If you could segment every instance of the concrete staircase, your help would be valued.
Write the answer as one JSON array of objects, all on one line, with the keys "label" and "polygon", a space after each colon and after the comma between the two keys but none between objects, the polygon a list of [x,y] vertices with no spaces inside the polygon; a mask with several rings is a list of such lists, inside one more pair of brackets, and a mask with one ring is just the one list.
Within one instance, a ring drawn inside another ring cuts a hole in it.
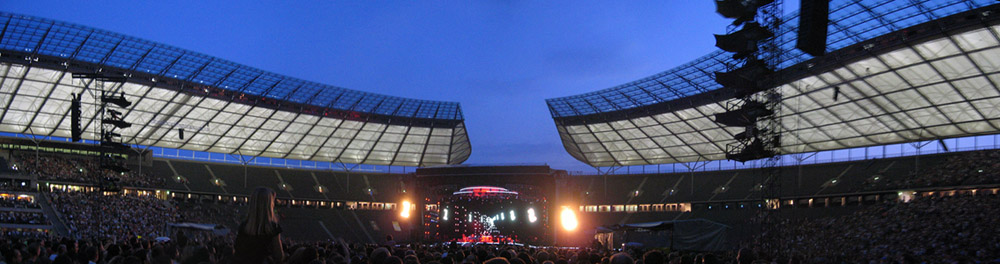
[{"label": "concrete staircase", "polygon": [[37,193],[35,197],[36,197],[36,201],[40,206],[42,210],[50,221],[55,232],[61,236],[65,237],[69,237],[71,235],[70,230],[63,220],[64,219],[61,213],[53,207],[47,196],[42,193]]}]

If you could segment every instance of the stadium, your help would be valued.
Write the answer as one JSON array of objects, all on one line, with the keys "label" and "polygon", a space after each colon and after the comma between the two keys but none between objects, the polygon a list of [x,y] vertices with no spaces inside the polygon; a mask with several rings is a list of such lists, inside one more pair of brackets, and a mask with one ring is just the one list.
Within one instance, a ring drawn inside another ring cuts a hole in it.
[{"label": "stadium", "polygon": [[[1000,4],[984,0],[832,0],[827,6],[803,3],[801,11],[780,12],[782,1],[716,1],[720,15],[738,20],[717,38],[719,50],[660,73],[614,87],[545,100],[564,152],[597,171],[583,174],[538,164],[498,165],[465,164],[473,150],[460,102],[421,100],[362,91],[314,82],[115,32],[42,17],[0,12],[0,237],[0,263],[327,263],[416,264],[422,263],[620,264],[788,262],[792,263],[925,262],[1000,262],[1000,102]],[[754,26],[768,34],[746,33]]]}]

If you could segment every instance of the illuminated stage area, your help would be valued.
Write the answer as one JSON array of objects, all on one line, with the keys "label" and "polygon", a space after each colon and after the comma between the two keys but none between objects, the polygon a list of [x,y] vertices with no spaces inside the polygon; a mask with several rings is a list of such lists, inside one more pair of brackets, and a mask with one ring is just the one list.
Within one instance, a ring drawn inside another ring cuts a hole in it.
[{"label": "illuminated stage area", "polygon": [[491,243],[504,242],[518,242],[537,243],[543,240],[548,227],[547,204],[545,197],[540,197],[532,195],[522,195],[518,192],[499,187],[485,186],[477,186],[463,188],[440,201],[440,210],[438,216],[440,229],[438,230],[439,238],[444,241],[473,242],[487,242]]},{"label": "illuminated stage area", "polygon": [[446,242],[521,243],[535,245],[549,245],[553,243],[556,234],[552,227],[557,224],[555,212],[550,209],[557,205],[555,182],[556,175],[565,172],[551,169],[547,166],[495,166],[487,167],[465,166],[451,166],[445,167],[418,169],[416,173],[418,188],[426,205],[423,212],[422,223],[424,238],[431,241]]}]

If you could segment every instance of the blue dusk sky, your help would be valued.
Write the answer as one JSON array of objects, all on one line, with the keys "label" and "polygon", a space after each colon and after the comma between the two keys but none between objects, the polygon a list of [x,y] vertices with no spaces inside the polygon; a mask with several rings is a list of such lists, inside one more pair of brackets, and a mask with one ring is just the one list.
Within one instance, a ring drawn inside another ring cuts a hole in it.
[{"label": "blue dusk sky", "polygon": [[[681,65],[715,50],[713,34],[724,33],[728,21],[715,13],[713,0],[613,1],[56,1],[33,0],[29,1],[5,1],[0,10],[81,24],[167,44],[290,76],[357,90],[410,98],[460,102],[474,151],[466,164],[546,163],[554,168],[593,173],[594,169],[572,158],[563,148],[544,99],[574,95],[616,86]],[[797,1],[786,1],[786,12],[797,9]]]}]

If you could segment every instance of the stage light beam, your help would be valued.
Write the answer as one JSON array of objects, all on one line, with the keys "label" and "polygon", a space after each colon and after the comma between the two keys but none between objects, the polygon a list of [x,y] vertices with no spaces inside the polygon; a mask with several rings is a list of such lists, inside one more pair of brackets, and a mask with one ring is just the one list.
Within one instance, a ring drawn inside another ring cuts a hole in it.
[{"label": "stage light beam", "polygon": [[404,201],[400,204],[402,204],[400,215],[403,218],[409,218],[410,216],[410,208],[412,207],[410,202],[408,201]]},{"label": "stage light beam", "polygon": [[579,223],[576,215],[568,206],[563,206],[560,215],[561,221],[563,228],[567,231],[573,231],[578,227]]}]

